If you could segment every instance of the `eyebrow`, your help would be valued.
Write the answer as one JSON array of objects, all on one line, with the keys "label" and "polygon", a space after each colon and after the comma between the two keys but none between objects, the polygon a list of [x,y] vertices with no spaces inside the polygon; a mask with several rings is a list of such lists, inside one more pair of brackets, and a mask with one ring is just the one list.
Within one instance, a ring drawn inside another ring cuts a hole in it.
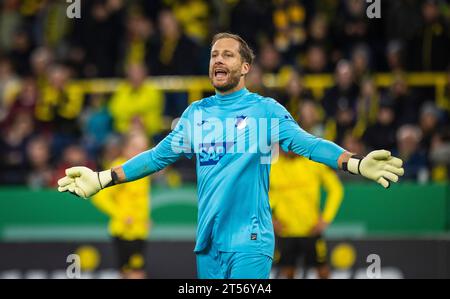
[{"label": "eyebrow", "polygon": [[[226,49],[227,50],[223,50],[223,52],[227,53],[234,54],[234,52],[230,50]],[[219,50],[214,50],[210,52],[212,53],[211,54],[219,52]]]}]

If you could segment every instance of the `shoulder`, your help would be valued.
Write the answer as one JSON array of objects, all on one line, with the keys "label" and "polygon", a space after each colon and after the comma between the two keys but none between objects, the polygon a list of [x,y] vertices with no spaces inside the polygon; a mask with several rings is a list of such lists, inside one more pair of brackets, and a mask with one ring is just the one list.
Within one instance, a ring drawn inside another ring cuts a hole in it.
[{"label": "shoulder", "polygon": [[273,109],[285,109],[283,105],[281,104],[276,100],[272,98],[268,97],[262,97],[261,102],[263,104]]},{"label": "shoulder", "polygon": [[262,108],[270,112],[285,111],[285,109],[283,105],[282,105],[276,100],[274,98],[268,97],[263,96],[259,94],[250,92],[247,96],[248,96],[248,100],[253,101],[257,104]]},{"label": "shoulder", "polygon": [[254,100],[260,101],[258,102],[266,107],[273,108],[283,108],[284,110],[284,106],[279,103],[276,99],[270,97],[266,97],[255,93],[249,93],[256,99]]},{"label": "shoulder", "polygon": [[285,107],[276,100],[272,98],[268,97],[261,97],[260,102],[261,107],[270,115],[273,117],[280,118],[284,118],[288,119],[291,118],[289,113]]},{"label": "shoulder", "polygon": [[195,101],[190,104],[188,108],[190,110],[194,110],[203,109],[213,105],[213,100],[214,96],[209,96],[211,97],[207,97],[200,100]]},{"label": "shoulder", "polygon": [[213,96],[209,96],[211,97],[204,98],[193,102],[184,110],[183,115],[184,118],[189,118],[190,115],[195,111],[203,110],[204,109],[213,104],[213,99],[212,101]]}]

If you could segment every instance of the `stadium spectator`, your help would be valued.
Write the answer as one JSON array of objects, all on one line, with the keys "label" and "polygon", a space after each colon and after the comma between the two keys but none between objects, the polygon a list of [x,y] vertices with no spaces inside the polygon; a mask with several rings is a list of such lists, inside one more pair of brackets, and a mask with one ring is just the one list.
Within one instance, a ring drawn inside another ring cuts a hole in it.
[{"label": "stadium spectator", "polygon": [[382,97],[389,97],[394,103],[396,118],[398,125],[409,124],[413,124],[418,122],[419,107],[420,107],[419,99],[409,87],[406,80],[402,74],[394,74],[394,80],[392,84],[389,88],[387,92]]},{"label": "stadium spectator", "polygon": [[[126,133],[133,125],[140,125],[145,131],[147,135],[151,138],[160,133],[163,128],[163,121],[162,117],[164,105],[164,101],[163,94],[155,86],[150,83],[145,81],[147,72],[144,65],[136,64],[128,65],[127,72],[127,81],[122,83],[118,86],[109,103],[109,110],[113,118],[114,124],[114,129],[119,133]],[[128,105],[131,101],[134,105]]]},{"label": "stadium spectator", "polygon": [[10,107],[13,102],[15,97],[20,89],[20,80],[15,73],[14,69],[12,65],[11,61],[6,58],[0,58],[0,124],[8,116]]},{"label": "stadium spectator", "polygon": [[200,44],[204,44],[209,35],[210,9],[206,0],[189,0],[185,1],[174,1],[172,7],[174,14],[179,22],[182,26],[185,33],[188,37],[196,41]]},{"label": "stadium spectator", "polygon": [[280,103],[287,108],[290,113],[295,117],[298,118],[298,109],[299,105],[305,100],[309,99],[313,99],[311,91],[305,86],[304,79],[295,69],[292,69],[288,75],[286,86],[277,98]]},{"label": "stadium spectator", "polygon": [[147,61],[149,68],[152,72],[152,75],[193,75],[203,73],[199,68],[199,47],[195,42],[185,35],[173,13],[169,10],[162,10],[158,17],[158,33],[156,37],[150,41],[149,50],[147,56]]},{"label": "stadium spectator", "polygon": [[80,119],[82,130],[82,139],[90,157],[93,158],[99,156],[102,146],[113,131],[112,124],[113,120],[106,103],[105,95],[97,94],[91,97],[87,108],[83,112]]},{"label": "stadium spectator", "polygon": [[13,43],[12,48],[9,52],[8,56],[10,57],[16,71],[19,76],[25,76],[30,74],[30,59],[32,51],[32,43],[31,38],[26,30],[22,29],[16,31],[13,37]]},{"label": "stadium spectator", "polygon": [[351,63],[345,60],[341,60],[336,67],[335,74],[335,85],[331,89],[327,91],[323,100],[323,104],[328,117],[335,117],[337,113],[338,108],[343,107],[353,107],[356,103],[357,98],[359,89],[354,80],[354,72],[353,67]]},{"label": "stadium spectator", "polygon": [[324,135],[324,129],[320,119],[320,109],[318,104],[313,100],[305,100],[301,102],[300,101],[298,109],[300,111],[297,113],[298,117],[298,121],[301,127],[308,132],[312,133],[316,136],[321,137]]},{"label": "stadium spectator", "polygon": [[420,148],[420,143],[422,136],[420,128],[414,125],[403,125],[398,129],[396,138],[397,140],[397,148],[393,152],[393,154],[401,158],[404,162],[403,168],[405,169],[404,180],[411,180],[423,183],[428,181],[429,177],[427,161],[425,154]]},{"label": "stadium spectator", "polygon": [[[229,25],[226,29],[230,30],[230,31],[239,35],[247,41],[250,47],[257,49],[261,40],[266,39],[274,33],[274,23],[276,23],[276,19],[273,15],[272,5],[271,1],[247,0],[239,0],[234,3],[229,4],[232,6],[229,18],[230,20]],[[286,1],[278,1],[282,3]]]},{"label": "stadium spectator", "polygon": [[53,65],[54,59],[54,53],[48,48],[42,47],[34,49],[32,53],[30,58],[31,70],[31,75],[36,79],[39,89],[42,89],[48,82],[48,73],[49,67]]},{"label": "stadium spectator", "polygon": [[323,46],[317,45],[312,45],[307,49],[306,56],[306,60],[304,68],[304,74],[311,74],[326,73],[329,71],[328,56]]},{"label": "stadium spectator", "polygon": [[[132,279],[139,279],[146,278],[146,273],[145,269],[146,263],[145,251],[146,247],[146,240],[149,234],[150,226],[150,178],[148,177],[126,185],[120,185],[111,187],[105,192],[100,193],[94,196],[92,201],[95,206],[103,212],[110,218],[109,225],[109,232],[113,240],[117,258],[117,263],[121,273],[121,278]],[[118,165],[140,153],[148,148],[148,144],[147,137],[142,132],[134,131],[125,136],[125,140],[120,157],[114,161],[107,167],[112,167]]]},{"label": "stadium spectator", "polygon": [[0,160],[0,184],[7,185],[24,185],[26,182],[27,169],[26,152],[26,146],[31,137],[34,132],[34,122],[32,117],[33,116],[25,112],[21,112],[16,115],[9,126],[3,129],[0,139],[0,156],[2,157]]},{"label": "stadium spectator", "polygon": [[316,47],[320,48],[325,55],[325,66],[324,71],[329,72],[332,70],[332,66],[336,65],[337,62],[341,57],[335,46],[334,48],[333,35],[331,34],[330,25],[331,20],[324,12],[319,12],[311,17],[308,28],[308,37],[305,48],[309,51],[311,51],[311,47],[315,48]]},{"label": "stadium spectator", "polygon": [[[389,5],[387,5],[386,12],[386,18],[385,29],[384,31],[388,40],[397,40],[405,42],[411,40],[418,29],[419,29],[421,20],[420,11],[420,5],[419,5],[422,0],[408,0],[406,1],[389,1]],[[382,4],[388,4],[387,2]]]},{"label": "stadium spectator", "polygon": [[320,13],[313,16],[309,26],[308,33],[308,44],[313,44],[320,45],[327,51],[331,51],[331,44],[329,40],[329,22],[324,14]]},{"label": "stadium spectator", "polygon": [[[205,65],[201,61],[201,49],[198,44],[185,34],[173,13],[167,9],[163,9],[158,16],[158,32],[155,37],[150,40],[146,57],[147,65],[150,70],[152,75],[193,75],[206,74],[207,68],[201,68]],[[164,109],[164,114],[170,117],[174,118],[178,117],[187,106],[187,97],[182,93],[172,93],[166,95],[166,105]]]},{"label": "stadium spectator", "polygon": [[376,122],[380,99],[380,94],[377,88],[373,79],[369,77],[366,78],[361,81],[361,88],[357,103],[357,122],[353,131],[356,136],[361,137],[368,126],[372,125]]},{"label": "stadium spectator", "polygon": [[274,45],[277,50],[282,53],[286,60],[292,62],[296,60],[297,53],[305,47],[308,35],[306,29],[306,22],[307,16],[304,4],[300,1],[274,1],[273,17],[274,35]]},{"label": "stadium spectator", "polygon": [[21,83],[21,88],[19,93],[10,106],[3,121],[4,122],[0,122],[1,126],[8,126],[19,112],[25,112],[29,114],[34,116],[34,114],[38,93],[37,86],[35,81],[32,77],[28,77],[23,79]]},{"label": "stadium spectator", "polygon": [[366,15],[366,6],[364,1],[354,0],[345,0],[340,2],[342,6],[336,19],[336,22],[333,27],[337,45],[340,50],[342,57],[348,57],[355,45],[366,41],[369,36],[369,28],[368,19]]},{"label": "stadium spectator", "polygon": [[6,0],[1,2],[0,19],[0,49],[6,52],[13,48],[14,33],[19,29],[23,22],[23,19],[19,11],[20,1],[16,0]]},{"label": "stadium spectator", "polygon": [[126,32],[121,50],[121,56],[124,61],[123,64],[123,69],[124,71],[129,64],[145,64],[148,48],[148,44],[154,33],[153,25],[149,19],[145,17],[141,11],[136,8],[130,11],[126,21]]},{"label": "stadium spectator", "polygon": [[327,91],[322,101],[328,122],[327,127],[332,133],[325,133],[332,138],[329,139],[336,140],[339,145],[345,133],[346,132],[352,129],[356,121],[356,106],[359,92],[359,88],[354,79],[354,73],[352,64],[345,60],[341,60],[336,67],[335,76],[335,85]]},{"label": "stadium spectator", "polygon": [[86,62],[83,74],[86,77],[113,77],[117,72],[116,62],[120,60],[118,55],[120,46],[121,37],[124,36],[124,25],[123,27],[125,9],[124,6],[124,1],[118,0],[111,0],[97,1],[86,1],[82,4],[86,5],[83,17],[74,22],[74,26],[72,34],[72,47],[76,47],[80,49],[82,57],[83,55]]},{"label": "stadium spectator", "polygon": [[446,83],[444,88],[444,92],[437,98],[436,104],[440,110],[441,109],[444,113],[444,119],[446,122],[450,121],[450,65],[447,70],[446,77]]},{"label": "stadium spectator", "polygon": [[365,44],[359,44],[354,47],[352,51],[351,58],[351,62],[353,66],[354,70],[355,82],[361,83],[364,78],[370,75],[371,70],[370,63],[370,51],[369,47]]},{"label": "stadium spectator", "polygon": [[[355,137],[352,133],[348,132],[344,135],[343,139],[343,143],[342,141],[343,146],[346,146],[352,150],[352,152],[368,153],[369,151],[366,147],[362,140],[357,137]],[[350,174],[350,176],[360,179],[360,178]]]},{"label": "stadium spectator", "polygon": [[67,17],[67,5],[62,1],[43,1],[46,3],[41,3],[38,13],[31,20],[29,25],[32,29],[34,42],[38,45],[52,48],[58,55],[64,55],[63,53],[67,48],[67,39],[71,33],[72,19]]},{"label": "stadium spectator", "polygon": [[51,160],[51,156],[49,144],[48,140],[42,136],[36,136],[29,141],[26,149],[27,159],[29,166],[28,166],[26,182],[28,187],[32,189],[39,189],[47,187],[54,187],[51,185],[53,176],[53,168],[50,162]]},{"label": "stadium spectator", "polygon": [[268,97],[277,98],[277,96],[275,92],[265,86],[263,79],[263,73],[261,68],[258,64],[254,64],[251,69],[251,70],[247,76],[246,80],[247,84],[249,90],[253,92],[258,93],[264,96]]},{"label": "stadium spectator", "polygon": [[394,73],[400,73],[404,71],[405,71],[405,54],[404,47],[403,43],[399,40],[392,40],[387,44],[386,48],[386,52],[387,70],[388,70]]},{"label": "stadium spectator", "polygon": [[117,134],[112,134],[108,136],[108,137],[105,141],[102,147],[101,151],[100,160],[98,161],[99,167],[104,168],[106,168],[114,162],[121,154],[121,149],[123,145],[122,143],[122,139],[121,135]]},{"label": "stadium spectator", "polygon": [[365,144],[370,151],[381,146],[387,150],[392,150],[395,148],[396,140],[396,130],[397,128],[395,120],[396,118],[394,107],[394,103],[387,98],[381,99],[380,105],[376,117],[376,122],[368,126],[364,133],[362,137]]},{"label": "stadium spectator", "polygon": [[437,133],[440,123],[441,116],[441,112],[436,106],[433,102],[426,102],[421,108],[419,121],[419,125],[423,134],[421,142],[421,148],[428,154],[431,144],[433,136]]},{"label": "stadium spectator", "polygon": [[[363,153],[367,153],[369,152],[364,142],[359,138],[350,132],[346,132],[343,138],[342,142],[342,146],[347,148],[351,151],[354,152]],[[342,181],[349,182],[358,182],[360,183],[365,181],[359,176],[356,176],[352,174],[344,172],[338,172],[337,174]]]},{"label": "stadium spectator", "polygon": [[88,155],[84,148],[81,145],[73,144],[68,146],[64,149],[62,153],[61,160],[55,166],[51,184],[53,186],[57,184],[57,180],[61,175],[65,175],[65,169],[68,167],[72,167],[76,165],[83,165],[87,167],[91,167],[95,169],[96,167],[95,162],[88,158]]},{"label": "stadium spectator", "polygon": [[70,83],[71,74],[70,69],[63,65],[54,65],[49,68],[48,79],[48,83],[41,87],[40,93],[37,99],[35,114],[36,118],[40,123],[40,126],[45,133],[54,135],[53,140],[53,147],[52,151],[56,156],[60,155],[62,150],[67,146],[77,141],[81,136],[81,131],[79,126],[78,117],[83,106],[84,96],[80,86]]},{"label": "stadium spectator", "polygon": [[422,16],[421,25],[410,42],[408,47],[410,55],[409,61],[410,63],[410,69],[414,70],[429,71],[445,70],[448,67],[449,63],[448,53],[450,53],[450,34],[448,25],[444,19],[438,6],[439,4],[437,0],[425,0],[422,4]]},{"label": "stadium spectator", "polygon": [[272,43],[267,41],[262,44],[260,48],[260,52],[258,60],[258,64],[259,64],[261,68],[263,73],[277,73],[279,72],[282,65],[282,63],[281,56]]},{"label": "stadium spectator", "polygon": [[432,180],[435,182],[448,182],[450,177],[450,126],[441,127],[432,138],[431,147],[430,149],[431,173]]}]

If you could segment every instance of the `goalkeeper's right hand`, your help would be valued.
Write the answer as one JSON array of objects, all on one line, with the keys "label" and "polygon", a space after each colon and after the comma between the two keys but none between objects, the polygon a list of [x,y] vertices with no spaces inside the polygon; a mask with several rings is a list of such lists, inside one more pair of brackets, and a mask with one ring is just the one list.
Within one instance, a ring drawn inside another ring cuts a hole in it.
[{"label": "goalkeeper's right hand", "polygon": [[65,170],[66,176],[58,180],[58,192],[69,192],[73,194],[86,199],[95,194],[104,188],[111,185],[112,181],[111,170],[107,170],[99,172],[95,172],[90,169],[86,167],[72,167]]}]

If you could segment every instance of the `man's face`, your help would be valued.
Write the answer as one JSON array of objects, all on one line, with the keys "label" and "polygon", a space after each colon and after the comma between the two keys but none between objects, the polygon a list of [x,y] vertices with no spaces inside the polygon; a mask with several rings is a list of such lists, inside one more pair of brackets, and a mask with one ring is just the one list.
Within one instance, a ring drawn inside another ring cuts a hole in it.
[{"label": "man's face", "polygon": [[144,66],[142,65],[137,64],[133,64],[128,67],[127,72],[127,76],[130,83],[135,87],[136,87],[140,86],[145,79],[146,77],[146,70]]},{"label": "man's face", "polygon": [[239,51],[239,42],[230,38],[223,38],[216,41],[211,50],[211,53],[209,69],[209,75],[211,82],[215,89],[221,92],[225,92],[233,89],[238,85],[242,76],[248,73],[249,69],[249,64],[243,61]]},{"label": "man's face", "polygon": [[353,81],[353,72],[352,68],[348,65],[346,64],[342,64],[344,65],[339,66],[337,70],[337,83],[342,89],[346,89],[350,87]]}]

